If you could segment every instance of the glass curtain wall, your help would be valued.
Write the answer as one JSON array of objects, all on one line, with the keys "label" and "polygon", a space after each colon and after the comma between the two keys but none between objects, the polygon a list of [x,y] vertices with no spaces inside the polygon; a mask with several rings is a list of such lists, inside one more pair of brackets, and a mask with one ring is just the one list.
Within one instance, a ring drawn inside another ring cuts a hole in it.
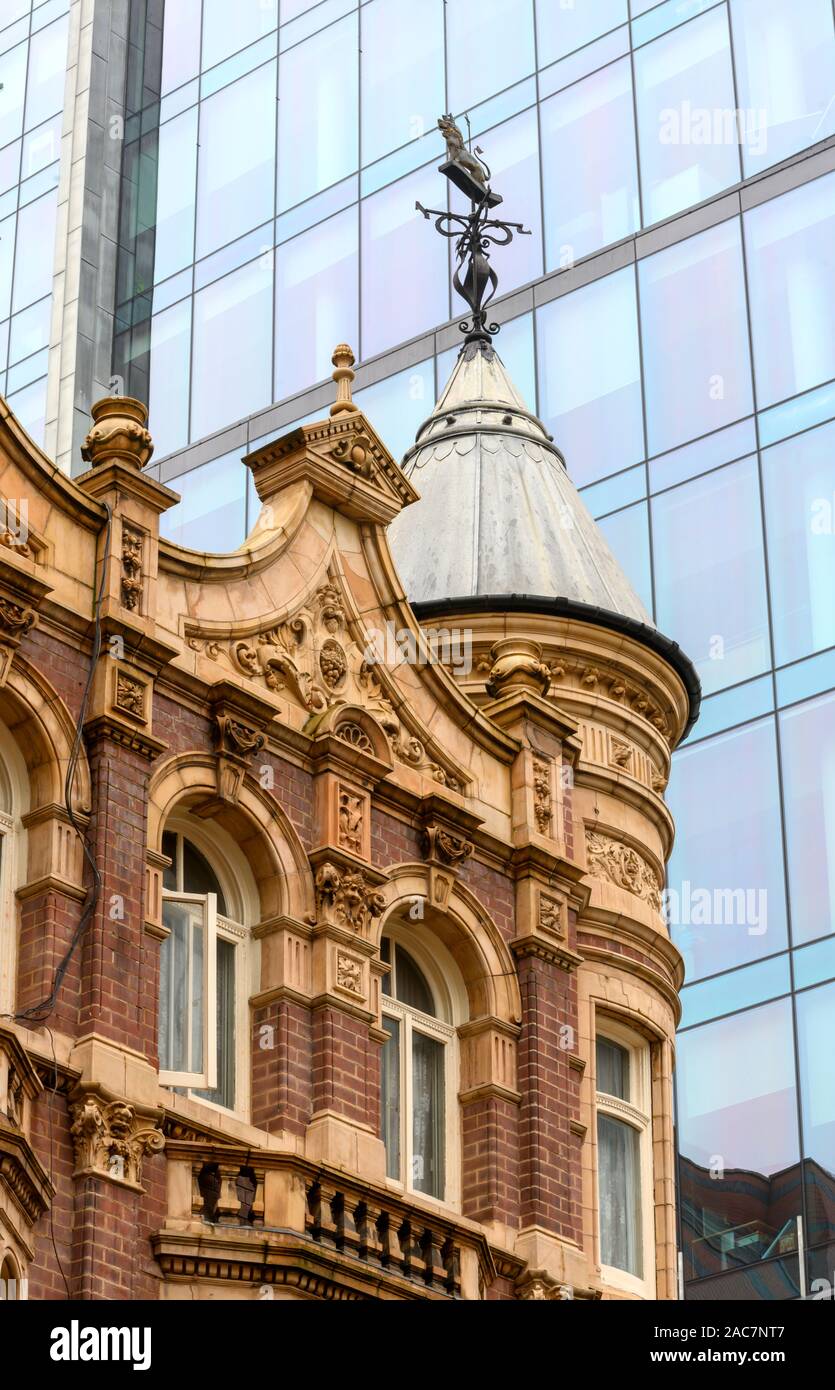
[{"label": "glass curtain wall", "polygon": [[[533,229],[501,263],[502,294],[535,283],[535,309],[509,312],[498,346],[516,382],[562,446],[571,474],[657,624],[694,658],[706,693],[701,720],[675,760],[668,798],[679,828],[668,880],[670,929],[687,962],[677,1084],[682,1246],[687,1297],[791,1298],[832,1269],[835,1240],[835,1106],[824,1032],[835,998],[835,172],[820,159],[792,159],[835,134],[835,29],[832,0],[578,0],[566,9],[550,0],[283,0],[240,3],[233,27],[213,0],[167,4],[159,64],[134,89],[156,95],[131,114],[125,155],[133,224],[123,208],[121,368],[149,400],[161,474],[185,499],[163,520],[172,539],[199,549],[226,549],[242,540],[258,512],[239,457],[268,438],[258,412],[290,399],[284,430],[309,418],[302,392],[328,375],[333,344],[348,338],[362,361],[392,352],[391,368],[356,396],[396,455],[404,452],[447,378],[454,354],[438,331],[452,313],[445,248],[415,212],[415,201],[441,206],[439,112],[467,113],[511,213]],[[788,159],[787,176],[746,184]],[[800,1270],[797,1218],[802,1220],[808,1259]],[[582,275],[560,280],[583,257]]]}]

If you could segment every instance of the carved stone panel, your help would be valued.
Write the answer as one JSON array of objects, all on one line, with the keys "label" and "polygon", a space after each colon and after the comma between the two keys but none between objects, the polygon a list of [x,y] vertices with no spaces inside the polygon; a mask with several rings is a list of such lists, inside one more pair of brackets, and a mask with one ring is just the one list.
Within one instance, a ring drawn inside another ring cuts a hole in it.
[{"label": "carved stone panel", "polygon": [[122,529],[121,584],[121,598],[122,606],[131,612],[141,612],[141,602],[143,591],[143,536],[141,532],[124,524]]},{"label": "carved stone panel", "polygon": [[656,871],[643,856],[630,846],[610,836],[586,827],[586,847],[589,872],[592,876],[611,883],[630,892],[647,903],[657,912],[661,911],[661,886]]},{"label": "carved stone panel", "polygon": [[382,914],[385,907],[385,898],[369,879],[363,871],[345,868],[326,862],[318,869],[315,881],[317,913],[320,922],[350,930],[361,936],[367,936],[373,921]]},{"label": "carved stone panel", "polygon": [[554,816],[552,782],[552,765],[550,760],[534,755],[533,765],[534,818],[536,829],[541,835],[550,836],[554,833]]},{"label": "carved stone panel", "polygon": [[71,1105],[73,1120],[71,1129],[76,1161],[75,1175],[94,1173],[116,1183],[137,1187],[141,1186],[142,1162],[147,1154],[161,1152],[165,1143],[163,1133],[156,1123],[152,1124],[131,1105],[121,1101],[108,1102],[95,1094],[88,1094]]}]

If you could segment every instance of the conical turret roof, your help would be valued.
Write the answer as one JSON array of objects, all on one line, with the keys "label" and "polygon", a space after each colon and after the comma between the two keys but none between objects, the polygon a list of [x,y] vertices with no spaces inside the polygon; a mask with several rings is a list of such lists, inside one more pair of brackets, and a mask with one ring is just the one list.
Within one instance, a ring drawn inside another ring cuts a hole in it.
[{"label": "conical turret roof", "polygon": [[416,605],[437,601],[529,595],[581,603],[651,626],[653,622],[620,567],[566,472],[564,461],[542,423],[528,410],[495,349],[485,341],[466,343],[444,392],[402,463],[406,473],[420,494],[420,501],[404,511],[389,528],[392,551],[410,601]]}]

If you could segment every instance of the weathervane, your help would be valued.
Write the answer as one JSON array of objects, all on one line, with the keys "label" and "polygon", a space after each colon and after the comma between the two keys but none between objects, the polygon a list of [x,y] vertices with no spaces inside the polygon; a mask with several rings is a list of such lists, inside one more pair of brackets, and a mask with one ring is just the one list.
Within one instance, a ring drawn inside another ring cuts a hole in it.
[{"label": "weathervane", "polygon": [[[495,322],[488,325],[486,311],[498,288],[498,276],[490,263],[489,246],[509,246],[515,233],[531,235],[522,225],[494,219],[489,213],[504,200],[490,188],[491,170],[479,156],[484,152],[477,145],[474,151],[467,147],[460,129],[451,114],[439,118],[438,126],[447,143],[447,161],[438,169],[472,202],[472,211],[468,216],[426,208],[418,201],[415,208],[428,220],[434,217],[438,233],[450,239],[456,239],[457,266],[453,278],[454,288],[470,307],[473,322],[465,321],[459,326],[467,336],[467,342],[490,342],[500,327]],[[468,267],[462,280],[465,263]]]}]

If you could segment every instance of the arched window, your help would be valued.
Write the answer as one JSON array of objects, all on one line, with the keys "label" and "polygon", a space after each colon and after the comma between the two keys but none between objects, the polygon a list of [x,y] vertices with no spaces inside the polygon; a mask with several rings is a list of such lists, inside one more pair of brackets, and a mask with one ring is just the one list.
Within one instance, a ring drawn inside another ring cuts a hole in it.
[{"label": "arched window", "polygon": [[163,924],[169,933],[161,948],[159,1028],[160,1081],[230,1110],[246,1110],[249,976],[248,931],[243,921],[247,914],[239,880],[240,867],[231,864],[217,845],[206,841],[206,831],[187,822],[168,827],[162,837],[162,852],[170,861],[163,875]]},{"label": "arched window", "polygon": [[399,940],[387,935],[381,942],[381,957],[391,968],[383,983],[382,1025],[387,1035],[382,1057],[382,1134],[386,1149],[388,1176],[403,1187],[447,1202],[454,1201],[457,1189],[457,1049],[451,997],[440,979],[435,979],[428,959],[421,960]]},{"label": "arched window", "polygon": [[20,1301],[24,1296],[19,1272],[16,1264],[11,1255],[6,1255],[0,1262],[0,1301]]},{"label": "arched window", "polygon": [[609,1272],[613,1282],[645,1292],[646,1283],[653,1279],[653,1204],[649,1043],[607,1019],[602,1021],[596,1040],[596,1098],[600,1255],[601,1263]]}]

